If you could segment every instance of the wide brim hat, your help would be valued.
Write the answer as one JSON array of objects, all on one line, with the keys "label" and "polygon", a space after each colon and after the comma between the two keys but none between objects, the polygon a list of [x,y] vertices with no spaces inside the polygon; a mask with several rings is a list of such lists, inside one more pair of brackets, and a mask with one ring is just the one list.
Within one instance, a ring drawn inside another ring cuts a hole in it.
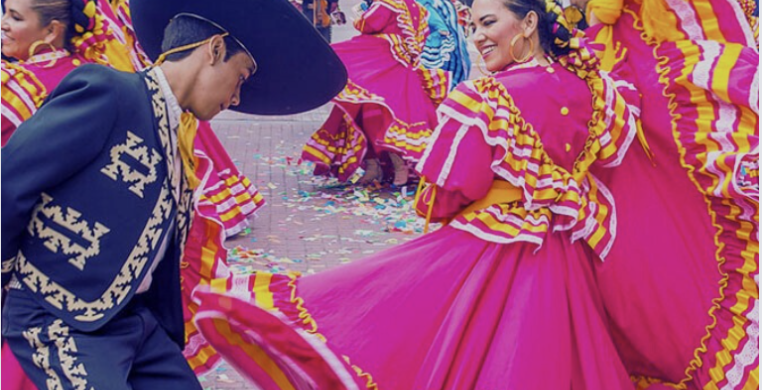
[{"label": "wide brim hat", "polygon": [[257,72],[242,86],[240,104],[230,109],[245,113],[267,115],[285,115],[307,111],[325,104],[344,88],[347,78],[346,70],[340,59],[318,32],[300,12],[286,0],[131,0],[130,7],[133,24],[139,42],[150,58],[155,61],[161,53],[161,44],[165,29],[171,19],[181,13],[191,14],[207,20],[220,27],[241,43],[257,62]]}]

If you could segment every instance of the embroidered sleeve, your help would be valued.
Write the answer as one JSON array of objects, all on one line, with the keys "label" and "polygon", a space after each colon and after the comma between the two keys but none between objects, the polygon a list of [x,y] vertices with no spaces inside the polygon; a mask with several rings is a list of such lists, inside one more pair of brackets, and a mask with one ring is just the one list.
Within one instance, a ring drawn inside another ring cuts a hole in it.
[{"label": "embroidered sleeve", "polygon": [[3,233],[1,239],[3,260],[15,256],[18,250],[18,242],[29,221],[33,207],[39,200],[42,192],[55,187],[66,181],[94,159],[105,145],[116,118],[120,102],[118,98],[119,90],[105,73],[109,69],[87,64],[75,70],[68,75],[41,108],[38,115],[34,115],[19,126],[18,130],[2,150],[0,169],[4,184],[0,190],[2,203],[1,228]]}]

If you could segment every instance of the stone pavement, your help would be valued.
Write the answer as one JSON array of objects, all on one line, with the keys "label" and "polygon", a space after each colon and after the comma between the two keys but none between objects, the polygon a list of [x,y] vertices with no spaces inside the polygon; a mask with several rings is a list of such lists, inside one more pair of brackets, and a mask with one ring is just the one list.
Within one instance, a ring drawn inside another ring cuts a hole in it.
[{"label": "stone pavement", "polygon": [[[273,117],[246,115],[228,111],[221,114],[212,123],[214,130],[242,173],[252,181],[266,199],[266,204],[251,221],[251,228],[226,242],[231,251],[229,261],[234,272],[248,273],[258,269],[272,272],[295,271],[310,274],[361,258],[420,236],[423,224],[410,208],[416,187],[370,189],[344,186],[312,175],[312,164],[300,163],[301,149],[313,132],[328,117],[332,104],[328,104],[315,110],[297,115]],[[227,364],[223,362],[216,370],[198,378],[205,390],[224,390],[255,389]],[[361,0],[339,0],[340,7],[347,15],[348,25],[333,27],[333,42],[341,42],[359,34],[351,25],[354,16],[351,8]],[[476,58],[474,47],[469,43],[472,60]],[[473,71],[470,78],[479,77],[478,72]]]}]

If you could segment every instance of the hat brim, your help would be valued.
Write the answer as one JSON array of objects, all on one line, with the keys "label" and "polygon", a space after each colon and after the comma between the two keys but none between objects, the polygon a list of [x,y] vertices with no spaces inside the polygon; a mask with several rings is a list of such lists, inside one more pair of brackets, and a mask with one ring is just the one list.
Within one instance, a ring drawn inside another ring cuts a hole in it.
[{"label": "hat brim", "polygon": [[257,73],[242,87],[240,104],[230,109],[245,113],[267,115],[285,115],[307,111],[325,104],[344,88],[347,78],[345,67],[329,45],[303,15],[286,0],[161,0],[131,0],[130,5],[131,16],[139,43],[153,61],[161,54],[161,44],[166,26],[176,14],[188,13],[200,16],[221,26],[247,48],[257,62]]}]

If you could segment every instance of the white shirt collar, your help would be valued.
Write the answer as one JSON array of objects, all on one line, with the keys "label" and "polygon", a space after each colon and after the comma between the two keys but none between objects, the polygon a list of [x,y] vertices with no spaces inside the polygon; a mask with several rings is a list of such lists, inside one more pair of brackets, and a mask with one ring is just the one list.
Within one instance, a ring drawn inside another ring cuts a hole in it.
[{"label": "white shirt collar", "polygon": [[169,110],[168,114],[170,129],[176,130],[180,122],[180,117],[183,112],[176,97],[172,91],[160,66],[156,66],[155,71],[157,76],[158,82],[163,94]]},{"label": "white shirt collar", "polygon": [[180,178],[183,173],[182,168],[182,164],[180,154],[178,149],[177,134],[180,122],[180,117],[183,112],[176,97],[172,91],[161,68],[157,66],[154,68],[157,80],[164,96],[168,111],[167,115],[169,120],[170,132],[170,144],[174,154],[173,168],[175,181],[173,180],[172,186],[175,199],[179,199],[181,182]]}]

